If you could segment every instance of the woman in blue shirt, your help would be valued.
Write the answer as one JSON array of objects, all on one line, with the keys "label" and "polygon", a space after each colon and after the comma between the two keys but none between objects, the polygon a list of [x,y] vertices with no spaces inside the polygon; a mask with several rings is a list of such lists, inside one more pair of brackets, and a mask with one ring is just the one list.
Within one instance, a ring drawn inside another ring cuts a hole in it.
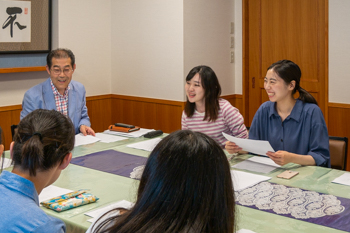
[{"label": "woman in blue shirt", "polygon": [[0,202],[1,209],[0,214],[0,228],[2,233],[19,232],[31,232],[35,233],[48,232],[62,233],[66,231],[64,222],[56,218],[48,216],[39,206],[39,201],[38,196],[43,189],[57,180],[61,172],[70,162],[72,155],[70,152],[74,146],[75,130],[71,120],[55,110],[49,110],[37,109],[29,114],[20,121],[14,139],[10,146],[13,168],[12,172],[7,171],[3,171],[0,176],[0,191],[1,195]]},{"label": "woman in blue shirt", "polygon": [[[301,71],[298,65],[288,60],[281,60],[269,66],[264,82],[264,87],[269,97],[270,101],[263,103],[259,108],[254,117],[249,133],[249,139],[264,140],[269,141],[271,145],[276,152],[267,152],[267,154],[276,164],[283,165],[290,163],[294,163],[302,165],[315,165],[319,166],[330,167],[329,141],[327,129],[323,115],[314,97],[300,86]],[[234,153],[242,149],[238,146],[231,142],[226,142],[226,148],[229,153]],[[296,99],[293,96],[298,90],[300,98]]]}]

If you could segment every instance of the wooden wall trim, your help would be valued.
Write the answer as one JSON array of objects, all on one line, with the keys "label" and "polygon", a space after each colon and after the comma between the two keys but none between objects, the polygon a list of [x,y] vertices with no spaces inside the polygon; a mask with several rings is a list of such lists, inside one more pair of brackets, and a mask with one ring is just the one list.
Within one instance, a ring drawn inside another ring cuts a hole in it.
[{"label": "wooden wall trim", "polygon": [[99,95],[86,97],[86,101],[92,101],[97,100],[110,99],[112,98],[112,94],[106,94],[104,95]]},{"label": "wooden wall trim", "polygon": [[13,105],[9,106],[6,106],[0,107],[0,112],[4,112],[16,110],[22,110],[22,105]]},{"label": "wooden wall trim", "polygon": [[0,68],[0,73],[9,73],[26,72],[42,71],[46,71],[46,66],[39,66],[35,67],[23,67],[7,68]]},{"label": "wooden wall trim", "polygon": [[243,95],[241,94],[233,94],[229,95],[226,95],[220,96],[221,98],[228,99],[243,99]]},{"label": "wooden wall trim", "polygon": [[350,108],[350,104],[336,103],[328,103],[328,107],[339,108],[349,109]]},{"label": "wooden wall trim", "polygon": [[116,99],[127,100],[137,101],[149,103],[166,104],[164,105],[179,106],[184,107],[185,103],[186,102],[178,101],[169,100],[150,98],[144,97],[130,96],[122,95],[112,94],[112,99]]}]

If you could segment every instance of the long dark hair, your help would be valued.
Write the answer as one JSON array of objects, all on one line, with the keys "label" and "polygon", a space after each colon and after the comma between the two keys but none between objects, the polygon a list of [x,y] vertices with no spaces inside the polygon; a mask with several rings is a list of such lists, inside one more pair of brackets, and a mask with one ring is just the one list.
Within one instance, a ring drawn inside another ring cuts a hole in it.
[{"label": "long dark hair", "polygon": [[[197,66],[192,69],[189,73],[186,78],[186,82],[189,81],[198,73],[201,79],[201,84],[205,92],[205,115],[203,120],[214,121],[218,118],[218,113],[220,108],[219,105],[219,98],[221,94],[221,87],[219,83],[218,79],[214,71],[210,67],[206,66]],[[195,109],[195,103],[190,103],[187,98],[184,111],[188,117],[192,117],[194,113]]]},{"label": "long dark hair", "polygon": [[299,99],[303,101],[303,102],[312,103],[318,105],[316,99],[308,92],[300,86],[301,71],[298,65],[293,62],[289,60],[281,60],[272,64],[267,70],[273,69],[274,72],[288,84],[292,81],[294,80],[295,82],[295,86],[292,92],[293,96],[298,90],[299,94]]},{"label": "long dark hair", "polygon": [[222,149],[215,141],[205,134],[188,130],[181,130],[173,133],[164,138],[155,148],[150,155],[145,167],[139,186],[137,200],[133,208],[121,216],[117,217],[110,217],[97,226],[95,232],[119,232],[123,233],[154,232],[168,233],[173,232],[209,232],[232,233],[234,229],[234,211],[235,207],[233,186],[230,173],[230,168],[226,157]]},{"label": "long dark hair", "polygon": [[66,117],[59,112],[52,110],[37,109],[30,113],[20,121],[14,138],[13,157],[13,162],[15,167],[17,166],[24,170],[29,170],[30,176],[35,176],[38,169],[42,171],[48,170],[63,161],[64,157],[74,148],[75,134],[74,127],[70,119]]}]

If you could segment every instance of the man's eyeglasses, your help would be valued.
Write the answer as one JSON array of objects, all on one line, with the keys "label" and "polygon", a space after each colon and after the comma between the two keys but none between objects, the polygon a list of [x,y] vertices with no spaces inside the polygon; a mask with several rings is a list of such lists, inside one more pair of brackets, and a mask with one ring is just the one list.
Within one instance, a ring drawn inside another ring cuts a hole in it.
[{"label": "man's eyeglasses", "polygon": [[73,69],[67,68],[66,68],[62,70],[58,68],[55,68],[51,69],[52,73],[56,75],[60,75],[62,71],[65,75],[68,75],[72,73],[73,71]]}]

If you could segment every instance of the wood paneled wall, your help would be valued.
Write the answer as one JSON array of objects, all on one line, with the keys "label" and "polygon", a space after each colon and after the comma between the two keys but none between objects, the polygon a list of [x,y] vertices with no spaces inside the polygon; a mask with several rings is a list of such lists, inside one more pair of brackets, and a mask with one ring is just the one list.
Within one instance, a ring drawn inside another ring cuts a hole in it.
[{"label": "wood paneled wall", "polygon": [[20,117],[20,113],[22,109],[21,105],[12,105],[14,106],[10,106],[0,107],[0,125],[3,131],[4,135],[4,141],[3,143],[5,147],[5,150],[8,150],[12,139],[11,129],[11,125],[17,125],[19,122]]},{"label": "wood paneled wall", "polygon": [[112,95],[112,122],[114,123],[119,122],[136,125],[144,128],[159,129],[164,132],[169,133],[181,129],[181,115],[184,107],[184,103],[180,101],[174,101],[157,99],[138,97],[118,95]]},{"label": "wood paneled wall", "polygon": [[[133,124],[145,128],[160,129],[167,133],[172,132],[181,128],[181,117],[185,102],[138,97],[109,94],[105,95],[87,97],[87,105],[89,115],[93,129],[97,132],[102,132],[111,124],[119,122]],[[348,137],[350,140],[350,120],[350,104],[344,104],[328,103],[328,125],[329,135],[334,136]],[[20,116],[21,105],[0,107],[0,124],[4,133],[4,142],[5,148],[7,151],[12,140],[10,126],[13,124],[18,124]],[[243,100],[242,95],[228,95],[221,98],[226,99],[243,113]],[[347,168],[350,172],[350,153],[348,150]]]},{"label": "wood paneled wall", "polygon": [[[347,137],[349,141],[350,139],[350,104],[346,104],[328,103],[328,131],[330,136],[332,136]],[[350,171],[350,150],[348,147],[347,162],[347,170]]]}]

